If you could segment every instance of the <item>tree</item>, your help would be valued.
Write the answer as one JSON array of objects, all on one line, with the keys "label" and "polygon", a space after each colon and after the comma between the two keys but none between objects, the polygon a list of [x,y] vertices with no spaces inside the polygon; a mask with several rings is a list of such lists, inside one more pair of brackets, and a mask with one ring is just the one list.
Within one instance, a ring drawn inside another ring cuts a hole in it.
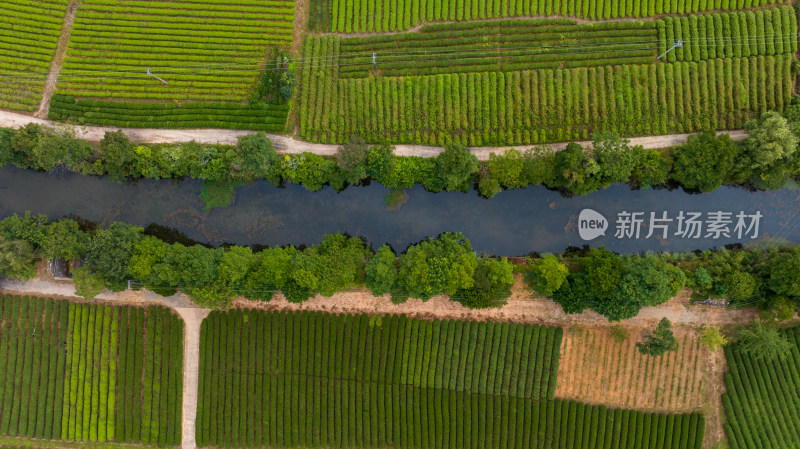
[{"label": "tree", "polygon": [[769,264],[770,268],[767,282],[769,287],[778,294],[787,296],[800,297],[800,278],[797,273],[800,273],[800,252],[794,252],[790,253],[781,253],[771,258]]},{"label": "tree", "polygon": [[93,273],[88,267],[82,266],[72,271],[72,277],[75,288],[76,295],[89,299],[93,298],[104,291],[106,287],[105,281],[101,275],[97,273]]},{"label": "tree", "polygon": [[154,265],[152,269],[152,276],[157,285],[183,289],[189,295],[193,295],[193,289],[201,289],[209,285],[216,279],[219,260],[223,253],[223,249],[212,249],[199,245],[186,246],[178,243],[166,246],[165,256],[162,261]]},{"label": "tree", "polygon": [[442,187],[446,190],[462,190],[467,184],[471,175],[477,171],[478,167],[478,162],[477,157],[470,152],[466,147],[460,144],[452,143],[446,145],[444,151],[436,157],[436,167],[437,173],[442,181]]},{"label": "tree", "polygon": [[218,261],[217,271],[217,275],[214,283],[227,293],[231,297],[237,296],[238,291],[243,290],[247,276],[256,261],[250,247],[232,246],[224,251]]},{"label": "tree", "polygon": [[44,244],[47,232],[48,217],[42,214],[38,215],[33,215],[27,210],[23,216],[15,214],[0,221],[0,235],[7,239],[14,240],[20,239],[25,240],[31,244],[34,249],[39,248]]},{"label": "tree", "polygon": [[747,354],[754,359],[769,362],[776,360],[783,360],[790,355],[793,344],[786,339],[779,330],[760,321],[756,321],[751,327],[742,329],[736,334],[739,340],[738,347],[741,352]]},{"label": "tree", "polygon": [[663,317],[651,335],[649,335],[644,343],[637,343],[636,345],[640,353],[653,356],[660,356],[669,351],[675,351],[678,347],[678,342],[670,328],[672,323],[666,318]]},{"label": "tree", "polygon": [[436,239],[429,238],[415,245],[410,246],[404,254],[398,260],[399,269],[398,286],[410,296],[426,300],[436,295],[472,287],[474,283],[473,275],[477,264],[477,259],[468,240],[459,233],[443,233]]},{"label": "tree", "polygon": [[396,255],[388,245],[382,245],[366,265],[365,269],[366,275],[366,285],[373,295],[378,296],[391,292],[397,280],[398,274]]},{"label": "tree", "polygon": [[29,242],[20,239],[12,240],[0,236],[0,276],[4,276],[25,281],[32,279],[35,275],[36,271],[35,265],[36,259],[33,248]]},{"label": "tree", "polygon": [[721,334],[719,326],[715,326],[708,324],[706,324],[701,334],[699,342],[710,349],[712,352],[725,345],[728,343],[727,338]]},{"label": "tree", "polygon": [[131,175],[131,171],[128,166],[134,159],[135,155],[133,151],[133,147],[130,140],[126,134],[120,130],[114,132],[106,131],[104,137],[100,143],[100,150],[104,168],[111,178],[117,180],[121,180]]},{"label": "tree", "polygon": [[530,269],[525,275],[525,279],[531,288],[543,295],[550,297],[558,290],[567,278],[569,272],[566,266],[558,261],[557,257],[553,255],[546,255],[542,258],[530,261]]},{"label": "tree", "polygon": [[85,253],[90,241],[89,235],[81,230],[79,225],[75,220],[63,218],[46,226],[44,239],[42,243],[42,251],[45,256],[49,258],[61,258],[70,261],[75,258],[81,257]]},{"label": "tree", "polygon": [[290,263],[294,253],[298,251],[294,247],[290,246],[286,248],[278,247],[265,249],[255,255],[255,260],[245,281],[245,295],[248,299],[257,300],[268,301],[272,299],[274,291],[281,290],[289,278]]},{"label": "tree", "polygon": [[610,298],[604,299],[599,297],[592,308],[613,321],[631,318],[637,314],[642,307],[658,305],[666,301],[672,296],[670,286],[672,280],[666,263],[660,256],[650,255],[645,257],[637,258],[623,270],[618,287]]},{"label": "tree", "polygon": [[689,136],[687,143],[678,147],[674,156],[674,163],[671,177],[688,189],[697,189],[703,192],[709,192],[717,189],[728,178],[738,152],[738,148],[735,142],[726,134],[717,136],[713,131],[709,131]]},{"label": "tree", "polygon": [[622,274],[624,264],[621,258],[603,247],[589,249],[590,250],[586,257],[580,259],[581,264],[591,291],[598,299],[606,299],[611,297],[618,288]]},{"label": "tree", "polygon": [[238,179],[245,181],[249,181],[257,179],[267,179],[274,185],[279,185],[281,176],[280,163],[274,146],[271,140],[267,137],[265,133],[262,132],[254,134],[246,135],[238,138],[236,149],[231,162],[231,167],[234,172],[239,172],[234,176]]},{"label": "tree", "polygon": [[96,232],[89,246],[87,257],[87,265],[92,271],[100,274],[106,281],[108,289],[115,292],[123,291],[127,286],[127,281],[129,277],[128,266],[135,244],[142,239],[141,228],[134,227],[120,222],[115,222],[107,229],[103,229]]},{"label": "tree", "polygon": [[32,167],[39,170],[50,170],[59,165],[70,167],[87,158],[92,154],[92,148],[88,141],[76,139],[73,135],[66,131],[56,130],[46,130],[39,137],[29,154]]},{"label": "tree", "polygon": [[582,313],[586,308],[591,307],[596,303],[597,299],[593,293],[589,282],[584,272],[570,274],[557,291],[553,295],[553,300],[560,305],[565,313],[570,314]]},{"label": "tree", "polygon": [[753,181],[757,184],[762,184],[769,188],[774,188],[782,185],[787,172],[797,156],[798,137],[792,132],[786,119],[776,112],[764,112],[759,119],[748,121],[744,126],[749,136],[742,145],[742,153],[737,164],[736,182]]},{"label": "tree", "polygon": [[460,289],[451,297],[470,309],[478,309],[503,306],[511,293],[511,287],[514,283],[513,272],[513,266],[506,258],[496,259],[480,258],[474,273],[474,284],[471,288]]},{"label": "tree", "polygon": [[598,166],[597,176],[599,187],[605,188],[616,182],[628,182],[636,162],[636,153],[629,145],[629,141],[620,137],[616,132],[604,132],[594,136],[593,141],[593,154]]},{"label": "tree", "polygon": [[346,173],[348,182],[352,184],[358,184],[368,177],[367,170],[367,159],[369,152],[369,146],[364,139],[356,135],[351,138],[348,142],[337,150],[336,159],[338,167]]},{"label": "tree", "polygon": [[556,153],[555,158],[556,169],[555,174],[555,179],[557,186],[565,189],[576,195],[581,195],[592,192],[598,189],[599,183],[595,176],[600,170],[600,168],[596,160],[584,151],[583,147],[575,143],[569,143],[565,149]]}]

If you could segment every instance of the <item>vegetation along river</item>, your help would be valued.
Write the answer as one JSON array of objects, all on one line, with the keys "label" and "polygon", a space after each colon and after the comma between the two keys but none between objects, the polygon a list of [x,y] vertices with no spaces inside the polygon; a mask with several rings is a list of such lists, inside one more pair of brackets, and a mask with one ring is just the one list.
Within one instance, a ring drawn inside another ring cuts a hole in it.
[{"label": "vegetation along river", "polygon": [[[389,191],[379,184],[348,188],[338,194],[328,187],[316,193],[294,184],[278,189],[263,181],[237,188],[233,205],[205,212],[199,195],[201,182],[193,180],[179,182],[147,180],[125,183],[71,173],[50,174],[6,166],[0,168],[0,218],[27,211],[43,213],[54,219],[69,215],[104,224],[121,221],[143,226],[153,223],[179,230],[193,240],[217,245],[226,242],[242,245],[315,244],[324,234],[342,232],[364,237],[376,247],[385,242],[401,252],[410,244],[446,231],[461,231],[472,243],[476,251],[514,257],[532,252],[559,252],[570,246],[587,244],[625,253],[644,251],[683,251],[718,247],[733,243],[751,243],[756,230],[753,222],[757,220],[759,241],[767,237],[777,237],[800,244],[800,191],[795,188],[754,192],[739,188],[724,187],[708,194],[689,194],[681,190],[632,190],[623,183],[585,196],[568,198],[542,187],[505,191],[488,200],[473,192],[428,193],[420,185],[408,191],[408,201],[389,211],[382,199]],[[581,237],[581,224],[586,238],[605,232],[588,242]]]}]

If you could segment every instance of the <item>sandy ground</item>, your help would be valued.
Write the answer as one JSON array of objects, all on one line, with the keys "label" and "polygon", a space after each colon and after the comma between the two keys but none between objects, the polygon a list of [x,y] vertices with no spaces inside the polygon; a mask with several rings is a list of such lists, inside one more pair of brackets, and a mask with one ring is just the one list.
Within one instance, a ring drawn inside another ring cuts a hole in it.
[{"label": "sandy ground", "polygon": [[[145,143],[176,143],[194,140],[200,143],[217,144],[235,144],[238,137],[252,133],[252,131],[212,129],[193,129],[181,130],[159,129],[136,129],[92,126],[73,126],[36,118],[24,114],[7,111],[0,111],[0,127],[19,128],[28,123],[37,123],[47,126],[72,129],[77,137],[93,141],[101,141],[106,131],[116,131],[120,129],[134,141]],[[308,152],[323,155],[334,155],[338,149],[339,145],[317,144],[298,140],[287,136],[267,134],[281,153],[293,154]],[[669,147],[686,142],[689,134],[675,134],[673,135],[638,137],[630,138],[630,145],[640,145],[648,149]],[[395,154],[405,156],[434,157],[442,151],[441,147],[418,145],[395,145]],[[481,160],[488,160],[491,153],[498,153],[510,148],[525,149],[533,147],[531,144],[513,147],[475,147],[470,150]],[[743,130],[728,130],[717,132],[729,134],[733,140],[742,140],[747,136]],[[564,149],[568,143],[556,143],[549,145],[556,150]],[[588,146],[590,141],[578,142],[584,146]]]},{"label": "sandy ground", "polygon": [[40,118],[46,118],[48,114],[51,98],[55,90],[61,68],[68,44],[78,5],[78,0],[72,0],[68,6],[61,33],[58,42],[56,52],[52,61],[44,89],[43,90],[40,105],[34,116]]}]

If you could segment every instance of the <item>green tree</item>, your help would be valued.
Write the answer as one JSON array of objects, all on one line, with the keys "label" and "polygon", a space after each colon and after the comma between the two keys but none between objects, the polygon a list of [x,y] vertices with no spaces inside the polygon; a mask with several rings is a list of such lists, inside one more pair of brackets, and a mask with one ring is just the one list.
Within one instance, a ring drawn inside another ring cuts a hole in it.
[{"label": "green tree", "polygon": [[767,282],[769,287],[775,292],[780,295],[796,297],[800,297],[800,276],[797,275],[800,273],[800,252],[795,251],[790,253],[781,253],[771,258],[769,264],[770,268]]},{"label": "green tree", "polygon": [[0,236],[0,276],[5,276],[26,281],[32,279],[35,275],[36,271],[35,267],[36,259],[33,248],[29,242],[25,240],[11,240]]},{"label": "green tree", "polygon": [[596,177],[600,170],[600,168],[596,160],[583,149],[579,144],[573,143],[569,143],[565,149],[555,154],[555,179],[557,186],[563,188],[576,195],[583,195],[594,191],[598,189],[600,185]]},{"label": "green tree", "polygon": [[452,298],[468,308],[477,309],[496,307],[501,307],[506,304],[506,300],[511,294],[511,287],[514,283],[513,266],[506,258],[496,259],[480,258],[473,275],[474,283],[472,287],[460,289],[453,294]]},{"label": "green tree", "polygon": [[135,279],[144,283],[149,287],[161,287],[162,280],[153,275],[153,267],[164,260],[169,245],[158,238],[153,236],[146,236],[134,243],[130,259],[128,263],[128,273]]},{"label": "green tree", "polygon": [[40,135],[29,154],[32,167],[39,170],[50,170],[60,165],[71,167],[83,160],[88,158],[92,153],[92,147],[87,141],[76,139],[73,135],[66,131],[56,130],[47,130]]},{"label": "green tree", "polygon": [[106,131],[104,137],[100,143],[100,151],[104,169],[112,179],[121,180],[131,175],[131,171],[129,165],[133,161],[135,156],[131,142],[127,135],[123,131],[119,130],[115,132]]},{"label": "green tree", "polygon": [[46,226],[44,239],[42,243],[42,253],[49,258],[60,258],[70,261],[75,258],[79,258],[85,253],[90,241],[89,235],[80,229],[79,225],[75,220],[63,218]]},{"label": "green tree", "polygon": [[468,183],[472,174],[476,172],[478,168],[478,162],[477,157],[470,152],[465,146],[459,144],[451,143],[445,146],[444,151],[436,157],[436,171],[442,182],[442,187],[446,190],[463,190]]},{"label": "green tree", "polygon": [[42,214],[38,215],[33,215],[27,210],[23,216],[15,214],[0,221],[0,234],[7,239],[14,240],[20,239],[25,240],[31,244],[34,249],[40,248],[44,245],[47,234],[48,217]]},{"label": "green tree", "polygon": [[793,344],[782,335],[779,330],[760,321],[756,321],[751,327],[741,329],[737,334],[739,340],[738,345],[739,350],[744,353],[757,360],[762,360],[768,362],[776,360],[783,360],[790,355]]},{"label": "green tree", "polygon": [[688,189],[697,189],[703,192],[709,192],[718,189],[728,177],[734,166],[735,159],[738,153],[738,148],[735,142],[726,134],[717,136],[712,130],[689,136],[687,143],[678,147],[674,156],[674,161],[672,177]]},{"label": "green tree", "polygon": [[581,258],[580,262],[593,295],[600,299],[607,299],[611,297],[617,289],[619,285],[624,267],[624,261],[618,256],[602,247],[590,249],[586,257]]},{"label": "green tree", "polygon": [[558,261],[557,257],[553,255],[546,255],[542,258],[534,260],[529,263],[530,269],[525,275],[525,279],[532,289],[545,296],[551,297],[561,286],[567,278],[569,272],[566,266]]},{"label": "green tree", "polygon": [[612,296],[606,299],[599,297],[592,308],[613,321],[631,318],[637,314],[642,307],[658,305],[666,301],[672,296],[670,286],[672,280],[666,263],[661,257],[652,255],[634,259],[624,270],[620,279],[618,287]]},{"label": "green tree", "polygon": [[280,184],[281,176],[281,170],[279,158],[272,142],[263,132],[247,135],[238,138],[236,149],[232,158],[231,165],[236,180],[249,181],[257,179],[266,179],[276,186]]},{"label": "green tree", "polygon": [[356,135],[351,138],[347,143],[339,148],[336,155],[337,166],[346,173],[347,181],[352,184],[358,184],[368,177],[367,168],[367,160],[369,152],[369,146],[364,139]]},{"label": "green tree", "polygon": [[409,247],[407,251],[398,260],[399,269],[398,286],[410,296],[426,300],[436,295],[472,287],[474,283],[473,275],[477,264],[477,259],[468,240],[459,233],[443,233],[436,239],[431,238]]},{"label": "green tree", "polygon": [[620,137],[616,132],[604,132],[594,136],[593,141],[593,154],[598,166],[598,170],[596,175],[600,188],[606,188],[615,182],[628,182],[636,163],[636,158],[637,153],[629,146],[629,141]]},{"label": "green tree", "polygon": [[666,318],[662,319],[652,333],[647,338],[644,343],[637,343],[636,345],[640,353],[653,356],[660,356],[669,351],[675,351],[678,347],[678,342],[670,328],[672,323]]},{"label": "green tree", "polygon": [[135,244],[142,239],[141,228],[134,227],[120,222],[115,222],[107,229],[98,230],[90,243],[86,261],[88,266],[92,271],[100,274],[106,281],[108,289],[115,292],[123,291],[127,286],[127,281],[130,277],[128,266]]},{"label": "green tree", "polygon": [[728,343],[727,339],[721,332],[719,326],[717,326],[706,324],[701,333],[699,342],[710,349],[712,352],[725,345]]},{"label": "green tree", "polygon": [[366,285],[373,295],[378,296],[391,292],[398,278],[397,259],[395,254],[388,245],[382,245],[366,265],[365,269],[366,275]]},{"label": "green tree", "polygon": [[192,295],[194,289],[200,289],[209,285],[216,279],[219,261],[223,251],[222,249],[210,249],[200,245],[185,246],[179,243],[175,243],[166,247],[165,255],[162,261],[154,265],[152,269],[152,276],[158,285],[176,288],[182,288],[187,294]]},{"label": "green tree", "polygon": [[565,313],[570,314],[582,313],[586,308],[593,307],[597,299],[592,291],[590,283],[587,279],[586,273],[581,272],[570,274],[557,291],[553,295],[552,299],[560,305]]},{"label": "green tree", "polygon": [[290,265],[293,255],[297,251],[294,247],[290,246],[286,248],[279,247],[267,248],[255,255],[255,260],[245,281],[245,295],[248,299],[267,301],[271,300],[276,290],[281,290],[289,278]]},{"label": "green tree", "polygon": [[795,161],[798,143],[798,138],[792,131],[787,120],[776,112],[764,112],[759,119],[748,121],[744,126],[749,136],[742,145],[742,153],[738,161],[736,173],[736,181],[741,182],[752,181],[758,185],[762,185],[768,188],[775,188],[781,186],[788,171]]},{"label": "green tree", "polygon": [[72,270],[72,277],[76,295],[89,299],[93,298],[104,291],[106,287],[105,281],[101,275],[97,273],[93,273],[86,265]]},{"label": "green tree", "polygon": [[527,187],[528,181],[525,171],[525,158],[519,150],[513,149],[509,149],[504,151],[501,155],[491,153],[487,163],[488,179],[495,180],[503,187],[509,189]]},{"label": "green tree", "polygon": [[220,290],[225,291],[229,297],[233,297],[238,296],[239,291],[244,290],[247,276],[256,261],[251,249],[249,247],[231,246],[224,251],[218,261],[217,266],[217,275],[214,283],[220,286]]},{"label": "green tree", "polygon": [[652,186],[662,185],[666,183],[673,166],[673,159],[657,150],[646,150],[641,147],[637,146],[631,149],[635,154],[636,163],[633,168],[629,182],[633,186],[639,188],[649,188]]}]

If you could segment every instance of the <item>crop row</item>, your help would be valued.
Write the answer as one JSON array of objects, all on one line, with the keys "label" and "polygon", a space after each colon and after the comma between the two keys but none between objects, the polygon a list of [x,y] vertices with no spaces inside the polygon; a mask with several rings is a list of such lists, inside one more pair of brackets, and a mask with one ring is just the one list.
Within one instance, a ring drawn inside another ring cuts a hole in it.
[{"label": "crop row", "polygon": [[460,21],[511,17],[552,16],[576,17],[588,19],[630,18],[647,17],[665,14],[681,14],[714,10],[736,10],[783,2],[779,0],[706,0],[685,1],[681,0],[624,0],[619,2],[595,0],[569,0],[565,1],[541,0],[312,0],[310,4],[309,23],[310,30],[341,33],[364,32],[382,32],[407,30],[421,23],[439,21]]},{"label": "crop row", "polygon": [[697,61],[716,58],[746,57],[760,55],[777,55],[797,52],[797,21],[795,9],[790,6],[781,6],[776,8],[754,11],[730,13],[721,13],[675,18],[668,17],[657,22],[659,41],[659,54],[663,54],[679,40],[683,42],[682,46],[669,52],[667,56],[667,61]]},{"label": "crop row", "polygon": [[[543,69],[503,73],[492,72],[356,79],[339,79],[336,66],[317,68],[304,66],[300,71],[301,87],[298,94],[300,134],[310,141],[344,143],[353,135],[360,135],[367,140],[440,145],[452,140],[470,146],[490,145],[511,145],[587,139],[594,132],[613,130],[625,136],[690,132],[706,129],[739,129],[745,121],[768,110],[783,110],[793,95],[792,56],[787,54],[779,56],[764,56],[649,65],[624,65],[568,69]],[[339,56],[340,38],[311,36],[305,41],[304,56]]]},{"label": "crop row", "polygon": [[102,125],[135,128],[225,128],[276,131],[281,131],[285,128],[288,111],[288,105],[277,105],[261,104],[249,106],[232,103],[130,103],[76,99],[62,95],[54,95],[51,101],[49,117],[55,120]]},{"label": "crop row", "polygon": [[64,342],[67,338],[68,320],[67,302],[48,299],[8,296],[0,296],[0,306],[2,310],[0,330],[0,435],[5,435],[44,439],[57,439],[61,438],[62,400],[64,395],[65,349]]},{"label": "crop row", "polygon": [[700,448],[704,433],[704,421],[701,415],[660,415],[588,405],[551,398],[553,385],[561,334],[560,329],[499,323],[418,320],[400,316],[337,315],[311,312],[268,312],[249,310],[214,312],[202,323],[200,373],[197,432],[198,445],[220,447],[425,447],[448,448],[492,447],[609,448],[615,447]]},{"label": "crop row", "polygon": [[21,0],[1,0],[0,5],[0,38],[0,69],[4,73],[0,78],[0,108],[28,111],[32,111],[36,109],[57,44],[68,2],[64,0],[44,0],[33,2]]},{"label": "crop row", "polygon": [[730,371],[724,374],[727,393],[722,396],[727,422],[724,427],[731,449],[770,448],[784,448],[795,447],[800,439],[800,362],[800,327],[781,331],[793,344],[790,356],[784,360],[766,361],[757,359],[750,354],[742,353],[737,346],[725,347],[726,358]]},{"label": "crop row", "polygon": [[[459,23],[424,27],[421,32],[398,35],[343,39],[340,45],[339,70],[340,77],[366,77],[376,68],[380,74],[387,76],[420,75],[482,71],[508,71],[544,67],[574,67],[592,65],[601,60],[604,65],[635,62],[646,63],[656,60],[657,36],[654,22],[616,22],[605,24],[566,24],[561,20],[515,20],[507,24],[502,21],[488,22],[491,26],[478,22],[474,28],[464,29]],[[311,63],[323,64],[323,60]]]},{"label": "crop row", "polygon": [[180,441],[183,329],[181,321],[164,308],[140,308],[71,304],[67,301],[6,296],[0,299],[0,434],[52,440],[104,442],[119,441],[175,447]]},{"label": "crop row", "polygon": [[[82,2],[76,18],[57,89],[57,93],[84,98],[127,100],[243,102],[254,86],[263,67],[265,51],[270,47],[291,44],[295,2],[285,1],[257,2],[245,1],[202,3],[192,1],[154,2],[130,0],[112,2],[88,0]],[[87,70],[104,72],[103,77],[85,76]],[[146,75],[148,69],[168,83]],[[225,119],[214,119],[215,126],[223,124]],[[209,122],[204,118],[197,123]],[[125,117],[120,122],[129,122]]]}]

